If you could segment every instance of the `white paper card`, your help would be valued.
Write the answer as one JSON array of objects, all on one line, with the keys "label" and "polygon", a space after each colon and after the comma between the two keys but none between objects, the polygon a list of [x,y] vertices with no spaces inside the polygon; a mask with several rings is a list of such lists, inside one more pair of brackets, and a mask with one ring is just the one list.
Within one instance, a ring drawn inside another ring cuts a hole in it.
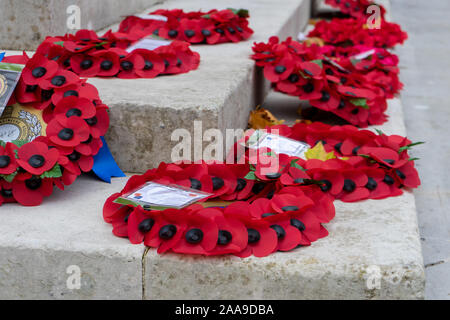
[{"label": "white paper card", "polygon": [[210,196],[209,194],[195,190],[172,185],[164,185],[152,182],[149,182],[141,188],[126,196],[125,199],[154,206],[158,206],[174,208],[182,208],[200,200],[204,199]]},{"label": "white paper card", "polygon": [[163,21],[165,22],[169,19],[165,16],[159,15],[152,15],[142,14],[138,14],[133,16],[137,17],[141,19],[148,20],[154,20]]},{"label": "white paper card", "polygon": [[299,157],[304,159],[304,154],[307,150],[311,148],[308,144],[281,136],[259,130],[258,130],[250,137],[249,141],[256,141],[254,142],[247,142],[247,146],[252,149],[269,148],[278,154],[285,154],[291,156]]},{"label": "white paper card", "polygon": [[137,49],[141,49],[154,50],[162,46],[166,46],[171,44],[171,41],[157,39],[151,38],[144,38],[129,46],[131,47],[126,48],[127,52],[131,52]]},{"label": "white paper card", "polygon": [[370,50],[360,53],[356,55],[352,56],[352,59],[362,60],[365,59],[370,56],[374,54],[375,53],[375,49],[371,49],[373,50]]}]

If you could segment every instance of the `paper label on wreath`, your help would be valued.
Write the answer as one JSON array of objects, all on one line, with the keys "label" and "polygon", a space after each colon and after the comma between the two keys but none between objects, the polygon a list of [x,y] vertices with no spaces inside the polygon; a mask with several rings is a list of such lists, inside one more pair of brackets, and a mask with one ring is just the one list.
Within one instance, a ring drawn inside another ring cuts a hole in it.
[{"label": "paper label on wreath", "polygon": [[0,63],[0,116],[2,115],[7,104],[20,78],[21,73],[24,66],[22,65],[6,63]]},{"label": "paper label on wreath", "polygon": [[270,133],[260,130],[256,130],[252,135],[244,146],[246,146],[251,149],[269,148],[273,151],[278,154],[285,154],[290,156],[294,156],[300,158],[305,159],[305,152],[311,148],[308,144],[281,136]]},{"label": "paper label on wreath", "polygon": [[154,20],[166,22],[168,21],[168,18],[166,16],[160,15],[142,14],[136,14],[134,16],[144,20]]},{"label": "paper label on wreath", "polygon": [[116,203],[128,205],[129,204],[137,206],[140,205],[148,205],[155,209],[173,208],[180,209],[211,196],[211,194],[188,188],[176,185],[165,185],[153,182],[148,182],[143,186],[124,195],[115,200]]},{"label": "paper label on wreath", "polygon": [[171,44],[171,41],[169,41],[154,35],[153,35],[146,37],[136,42],[126,49],[127,52],[131,52],[137,49],[141,49],[154,50],[162,46],[167,46]]},{"label": "paper label on wreath", "polygon": [[7,142],[11,142],[16,140],[30,142],[40,136],[45,136],[47,124],[45,122],[42,117],[42,111],[31,107],[26,107],[16,103],[15,105],[6,107],[3,113],[0,117],[0,140]]},{"label": "paper label on wreath", "polygon": [[362,52],[351,57],[350,59],[363,60],[372,55],[375,54],[376,50],[374,49],[369,50],[364,52]]}]

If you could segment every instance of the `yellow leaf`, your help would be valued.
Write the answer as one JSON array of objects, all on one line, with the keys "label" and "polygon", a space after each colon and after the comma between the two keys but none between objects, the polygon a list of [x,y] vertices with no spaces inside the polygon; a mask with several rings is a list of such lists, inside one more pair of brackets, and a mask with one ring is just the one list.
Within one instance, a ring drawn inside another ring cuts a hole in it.
[{"label": "yellow leaf", "polygon": [[312,46],[310,45],[315,44],[321,47],[325,45],[325,43],[323,39],[316,37],[310,37],[312,38],[308,38],[303,42],[307,44],[307,46]]},{"label": "yellow leaf", "polygon": [[322,143],[323,142],[318,142],[314,147],[305,152],[305,155],[308,160],[315,159],[321,160],[324,161],[331,159],[335,159],[336,157],[333,151],[329,153],[327,153]]},{"label": "yellow leaf", "polygon": [[258,108],[250,113],[249,122],[249,128],[256,129],[263,129],[270,126],[282,124],[284,123],[284,120],[279,120],[271,113],[267,110],[259,107]]}]

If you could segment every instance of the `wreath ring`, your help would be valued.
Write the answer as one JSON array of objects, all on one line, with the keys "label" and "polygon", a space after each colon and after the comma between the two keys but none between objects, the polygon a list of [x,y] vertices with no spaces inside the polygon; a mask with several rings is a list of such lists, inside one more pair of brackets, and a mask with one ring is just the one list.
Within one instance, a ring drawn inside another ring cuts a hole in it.
[{"label": "wreath ring", "polygon": [[39,53],[35,54],[31,59],[24,52],[23,56],[7,56],[2,62],[25,65],[15,90],[0,119],[0,204],[15,202],[25,206],[36,206],[41,204],[44,198],[50,196],[55,185],[63,191],[65,186],[71,185],[82,172],[89,172],[94,164],[94,157],[103,145],[101,137],[105,135],[109,125],[108,107],[100,100],[97,89],[74,73],[60,67],[58,63]]}]

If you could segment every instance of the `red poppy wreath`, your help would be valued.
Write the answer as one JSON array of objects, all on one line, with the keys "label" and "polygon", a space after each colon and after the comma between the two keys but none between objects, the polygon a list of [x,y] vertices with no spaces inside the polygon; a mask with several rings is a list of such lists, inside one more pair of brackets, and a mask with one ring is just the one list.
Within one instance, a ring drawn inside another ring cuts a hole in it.
[{"label": "red poppy wreath", "polygon": [[41,204],[44,198],[51,195],[55,184],[60,189],[73,183],[82,172],[90,172],[94,163],[93,157],[97,154],[102,146],[101,138],[106,132],[109,126],[108,107],[100,101],[96,88],[80,78],[74,73],[60,67],[57,62],[37,53],[30,59],[25,53],[21,56],[10,56],[5,58],[3,62],[25,65],[17,86],[9,102],[0,119],[1,124],[9,128],[22,128],[18,130],[10,130],[0,143],[0,204],[12,202],[17,202],[25,206],[36,206]]},{"label": "red poppy wreath", "polygon": [[[94,31],[86,30],[80,30],[75,35],[69,34],[59,37],[49,37],[37,48],[37,53],[44,56],[58,64],[60,68],[71,71],[82,77],[115,77],[128,79],[133,78],[154,78],[160,75],[185,73],[197,69],[200,62],[199,54],[190,50],[190,43],[175,40],[171,42],[152,39],[143,39],[144,43],[140,43],[141,35],[116,33],[109,31],[104,36],[98,36]],[[153,48],[151,50],[145,48]]]},{"label": "red poppy wreath", "polygon": [[368,9],[370,6],[375,5],[380,9],[380,15],[383,19],[386,12],[384,7],[372,1],[368,0],[325,0],[325,3],[335,8],[338,8],[341,13],[357,18],[367,18],[370,13]]},{"label": "red poppy wreath", "polygon": [[271,37],[268,43],[255,43],[252,58],[258,66],[263,68],[264,75],[272,84],[275,90],[309,101],[310,105],[319,109],[333,113],[354,125],[365,127],[371,125],[384,123],[387,119],[385,112],[387,108],[387,99],[398,93],[402,86],[398,77],[398,58],[384,49],[370,48],[362,46],[356,46],[345,50],[330,46],[321,47],[297,42],[290,38],[280,43],[277,37]]},{"label": "red poppy wreath", "polygon": [[125,19],[121,24],[119,28],[119,33],[139,35],[142,37],[153,34],[169,40],[176,40],[185,41],[194,44],[202,43],[213,44],[229,42],[239,42],[247,39],[253,34],[253,30],[248,27],[248,19],[249,17],[248,10],[240,9],[211,10],[207,12],[196,11],[194,12],[185,12],[179,9],[165,10],[160,9],[153,12],[148,15],[130,16]]},{"label": "red poppy wreath", "polygon": [[[270,147],[260,147],[253,154],[247,142],[256,134],[250,131],[235,147],[227,162],[240,159],[233,164],[213,163],[163,163],[156,169],[149,170],[144,174],[131,177],[123,190],[111,196],[105,203],[103,213],[105,221],[113,225],[113,233],[120,237],[128,237],[132,244],[144,243],[148,247],[158,248],[159,253],[171,251],[186,254],[217,255],[231,254],[241,257],[255,256],[262,257],[278,251],[289,251],[301,246],[306,246],[328,234],[322,224],[330,222],[335,214],[333,199],[349,202],[371,199],[381,199],[402,194],[402,188],[414,188],[421,184],[414,166],[414,160],[409,158],[407,150],[416,145],[404,137],[379,134],[349,126],[330,126],[319,123],[308,124],[297,124],[293,127],[275,126],[267,129],[265,133],[278,135],[311,146],[303,158],[282,153],[278,154]],[[117,200],[143,198],[143,186],[150,182],[162,185],[183,187],[203,192],[209,195],[198,202],[180,209],[172,208],[161,209],[150,205],[138,205]],[[277,167],[272,167],[272,159],[276,159]]]}]

